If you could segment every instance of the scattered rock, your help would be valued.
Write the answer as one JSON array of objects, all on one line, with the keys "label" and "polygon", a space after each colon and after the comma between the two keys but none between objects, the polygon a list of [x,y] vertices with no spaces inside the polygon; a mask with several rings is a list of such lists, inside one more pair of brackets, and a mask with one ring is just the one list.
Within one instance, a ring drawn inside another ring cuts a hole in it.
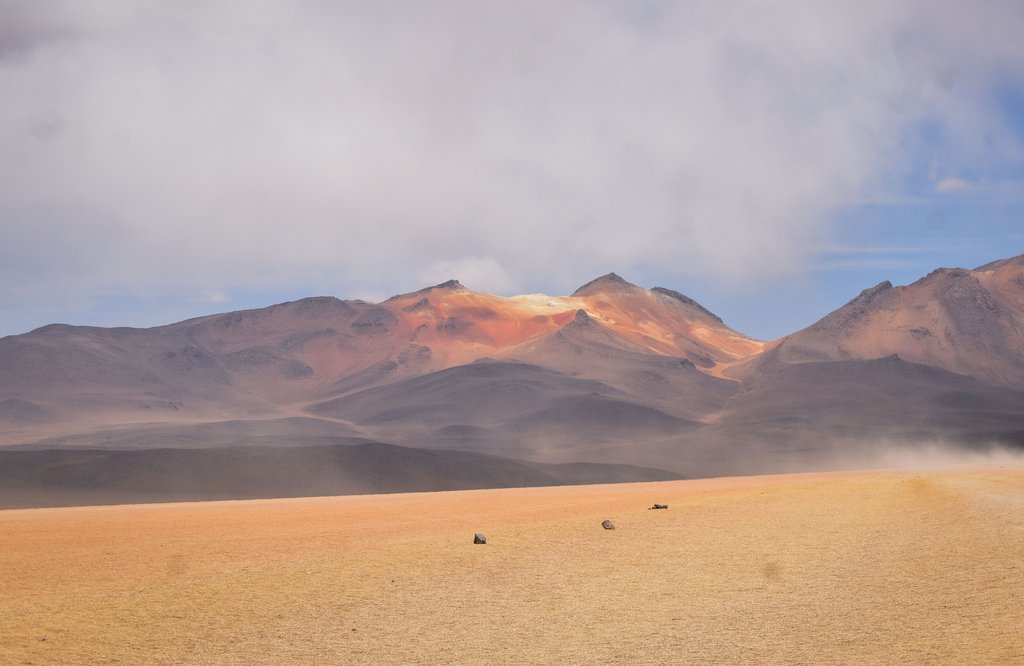
[{"label": "scattered rock", "polygon": [[604,520],[601,524],[604,529],[609,530],[614,530],[615,528],[614,524],[609,520]]},{"label": "scattered rock", "polygon": [[480,533],[475,533],[473,544],[486,544],[487,540],[486,536]]},{"label": "scattered rock", "polygon": [[650,507],[650,510],[653,510],[668,509],[668,505],[667,504],[663,504],[655,503],[654,505]]}]

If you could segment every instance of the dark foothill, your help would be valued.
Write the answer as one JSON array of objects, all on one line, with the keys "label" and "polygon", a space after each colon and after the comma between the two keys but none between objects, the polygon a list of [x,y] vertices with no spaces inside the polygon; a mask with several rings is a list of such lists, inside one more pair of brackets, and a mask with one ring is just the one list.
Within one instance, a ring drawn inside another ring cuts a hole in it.
[{"label": "dark foothill", "polygon": [[473,544],[486,544],[487,540],[486,536],[480,533],[475,533]]},{"label": "dark foothill", "polygon": [[668,505],[666,504],[661,504],[655,503],[654,505],[650,507],[651,510],[668,509]]},{"label": "dark foothill", "polygon": [[604,529],[609,530],[614,530],[615,528],[614,524],[609,520],[604,520],[601,524]]}]

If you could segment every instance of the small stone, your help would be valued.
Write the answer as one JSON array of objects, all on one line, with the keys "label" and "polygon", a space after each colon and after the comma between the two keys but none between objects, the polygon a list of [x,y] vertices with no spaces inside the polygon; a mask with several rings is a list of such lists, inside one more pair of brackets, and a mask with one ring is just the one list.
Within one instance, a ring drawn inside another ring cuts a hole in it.
[{"label": "small stone", "polygon": [[486,544],[487,540],[486,536],[480,533],[475,533],[473,544]]},{"label": "small stone", "polygon": [[614,524],[609,520],[604,520],[601,524],[604,529],[609,530],[614,530],[615,528]]},{"label": "small stone", "polygon": [[651,510],[668,509],[668,505],[666,504],[660,504],[656,503],[651,507],[650,508]]}]

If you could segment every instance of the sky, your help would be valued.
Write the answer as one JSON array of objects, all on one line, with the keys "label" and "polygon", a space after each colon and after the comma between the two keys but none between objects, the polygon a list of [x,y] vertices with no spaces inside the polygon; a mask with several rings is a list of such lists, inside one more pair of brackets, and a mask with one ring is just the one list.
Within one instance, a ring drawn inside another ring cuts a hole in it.
[{"label": "sky", "polygon": [[316,295],[376,300],[454,278],[481,292],[564,294],[610,270],[642,286],[665,286],[688,294],[749,336],[771,339],[802,328],[883,279],[904,285],[941,266],[971,267],[1024,252],[1024,5],[1018,1],[864,0],[859,2],[459,1],[360,2],[290,1],[0,0],[0,336],[21,333],[48,323],[145,326]]}]

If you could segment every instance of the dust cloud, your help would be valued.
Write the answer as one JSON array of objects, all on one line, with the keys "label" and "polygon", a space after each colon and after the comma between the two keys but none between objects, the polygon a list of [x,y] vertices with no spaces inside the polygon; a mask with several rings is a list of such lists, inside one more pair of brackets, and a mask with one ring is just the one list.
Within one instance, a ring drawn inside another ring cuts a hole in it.
[{"label": "dust cloud", "polygon": [[961,444],[942,441],[916,442],[910,443],[903,441],[886,439],[873,441],[862,446],[855,452],[836,452],[823,461],[820,470],[887,469],[903,471],[921,471],[963,468],[1011,468],[1024,467],[1024,449],[1000,444],[975,445],[968,448]]}]

